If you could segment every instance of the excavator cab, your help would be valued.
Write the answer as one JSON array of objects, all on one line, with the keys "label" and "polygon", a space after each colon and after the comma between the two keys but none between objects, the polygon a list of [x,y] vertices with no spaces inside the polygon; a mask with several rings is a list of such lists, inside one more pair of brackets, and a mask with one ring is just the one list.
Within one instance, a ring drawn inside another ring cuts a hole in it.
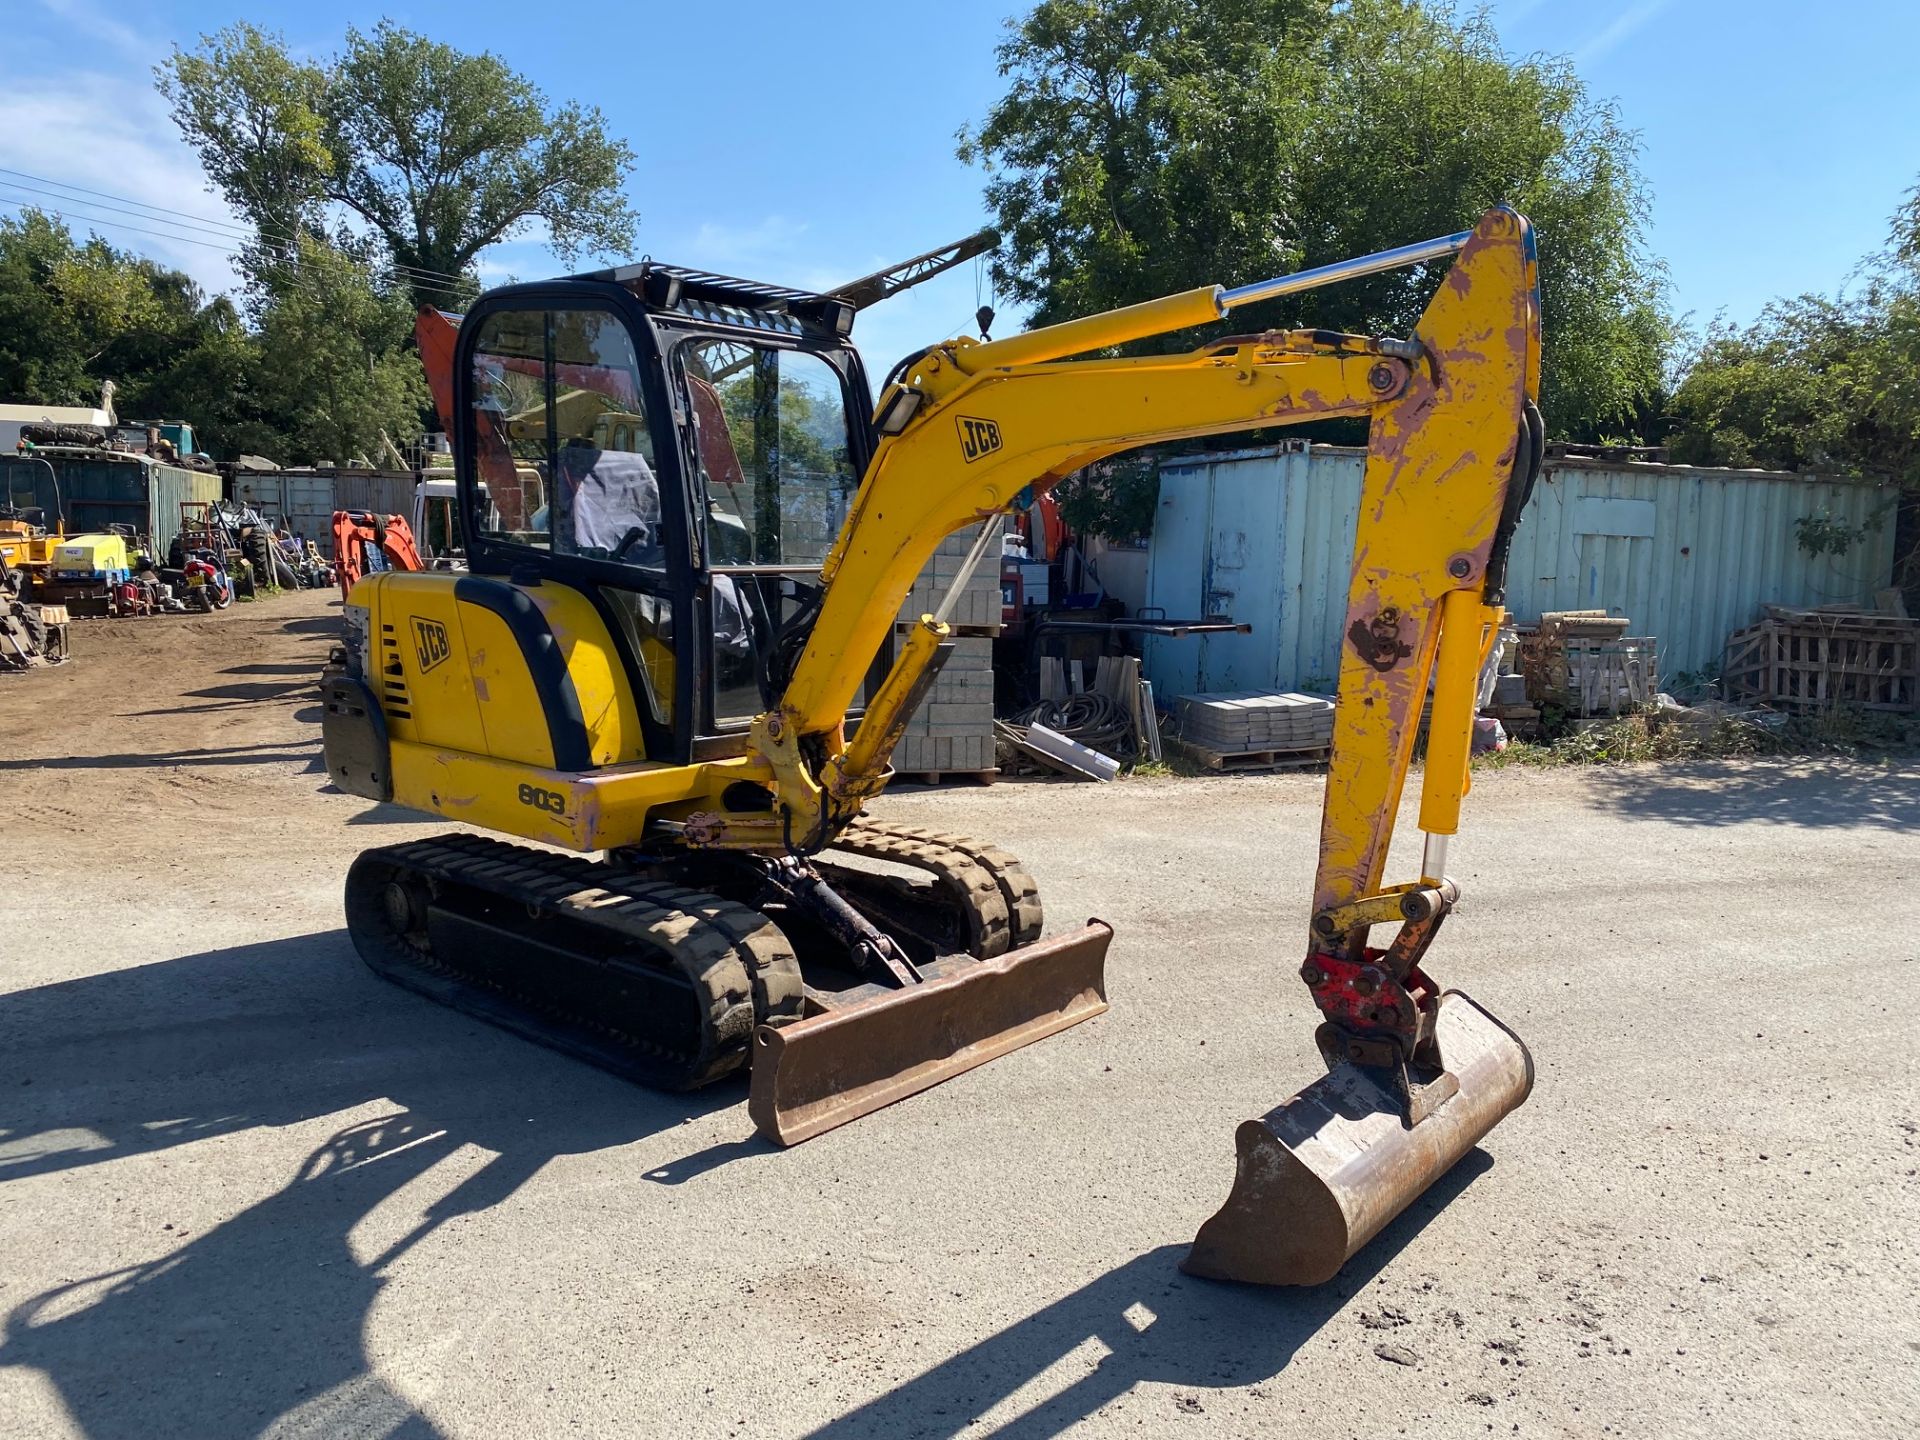
[{"label": "excavator cab", "polygon": [[840,529],[875,445],[865,373],[849,341],[852,306],[811,295],[648,263],[491,293],[474,307],[460,327],[453,369],[455,449],[472,574],[550,580],[586,595],[604,620],[637,695],[645,758],[687,763],[694,757],[745,752],[748,724],[778,699],[782,635],[818,602],[821,563]]}]

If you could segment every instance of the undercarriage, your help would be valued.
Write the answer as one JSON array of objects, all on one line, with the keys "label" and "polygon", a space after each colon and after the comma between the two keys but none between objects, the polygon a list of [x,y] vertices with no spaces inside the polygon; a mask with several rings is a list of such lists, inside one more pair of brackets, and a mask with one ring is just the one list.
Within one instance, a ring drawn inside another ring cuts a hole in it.
[{"label": "undercarriage", "polygon": [[[1040,941],[1044,913],[1033,879],[1014,857],[997,847],[923,828],[858,821],[816,860],[688,851],[659,856],[619,851],[597,861],[471,835],[453,835],[370,850],[356,861],[346,887],[349,932],[374,971],[424,995],[642,1083],[676,1091],[706,1085],[751,1063],[756,1027],[780,1029],[887,997],[960,977]],[[957,1036],[954,1051],[981,1038]]]}]

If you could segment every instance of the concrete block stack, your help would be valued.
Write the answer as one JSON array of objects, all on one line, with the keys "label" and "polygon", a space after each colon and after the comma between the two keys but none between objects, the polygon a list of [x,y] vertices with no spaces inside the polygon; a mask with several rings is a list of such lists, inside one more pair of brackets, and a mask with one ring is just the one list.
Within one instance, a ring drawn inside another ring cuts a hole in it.
[{"label": "concrete block stack", "polygon": [[[990,779],[995,773],[993,639],[1001,629],[1001,606],[999,525],[997,521],[983,556],[947,619],[954,632],[953,652],[895,750],[892,762],[898,773],[931,777],[963,773]],[[934,613],[962,567],[979,531],[974,526],[944,540],[902,606],[898,623],[903,630],[924,614]]]},{"label": "concrete block stack", "polygon": [[1297,692],[1242,692],[1194,694],[1180,697],[1176,702],[1182,740],[1214,769],[1274,768],[1324,758],[1331,745],[1335,704],[1326,697]]}]

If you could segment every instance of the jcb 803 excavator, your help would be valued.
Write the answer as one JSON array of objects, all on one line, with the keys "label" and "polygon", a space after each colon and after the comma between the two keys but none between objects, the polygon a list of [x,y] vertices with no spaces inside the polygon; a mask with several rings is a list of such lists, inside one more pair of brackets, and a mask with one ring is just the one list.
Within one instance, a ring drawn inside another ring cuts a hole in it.
[{"label": "jcb 803 excavator", "polygon": [[[1098,920],[1045,938],[1036,885],[1018,860],[993,844],[863,814],[891,777],[887,758],[948,650],[943,612],[923,616],[894,644],[895,615],[943,536],[979,526],[973,561],[1011,500],[1131,446],[1341,416],[1371,420],[1316,882],[1303,967],[1330,1073],[1238,1134],[1238,1177],[1186,1261],[1192,1272],[1267,1283],[1321,1282],[1528,1095],[1532,1061],[1517,1037],[1461,993],[1440,991],[1422,960],[1458,895],[1444,865],[1465,790],[1476,681],[1499,621],[1508,542],[1540,462],[1538,305],[1531,228],[1503,207],[1465,233],[1235,289],[1212,286],[994,341],[946,340],[900,362],[871,403],[845,300],[650,262],[487,293],[461,319],[440,390],[454,449],[470,573],[369,574],[345,606],[349,643],[325,679],[325,757],[337,786],[545,846],[464,834],[366,851],[350,870],[345,903],[353,942],[374,970],[408,987],[646,1083],[691,1088],[750,1064],[749,1114],[780,1145],[800,1141],[1102,1012],[1109,928]],[[1242,306],[1359,275],[1452,260],[1410,339],[1291,329],[1222,337],[1190,353],[1100,358],[1126,343],[1210,324]],[[1417,875],[1384,884],[1388,845],[1430,681],[1433,702],[1419,817],[1426,847]]]}]

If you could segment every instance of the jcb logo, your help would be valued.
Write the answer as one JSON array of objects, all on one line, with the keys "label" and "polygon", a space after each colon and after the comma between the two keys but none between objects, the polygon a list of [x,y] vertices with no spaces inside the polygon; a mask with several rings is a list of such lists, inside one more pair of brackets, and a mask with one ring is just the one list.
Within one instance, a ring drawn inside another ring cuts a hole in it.
[{"label": "jcb logo", "polygon": [[415,617],[412,622],[420,671],[424,674],[449,658],[451,651],[447,628],[439,622]]},{"label": "jcb logo", "polygon": [[563,814],[565,809],[565,796],[560,793],[523,783],[518,788],[518,797],[521,804],[556,815]]},{"label": "jcb logo", "polygon": [[1002,448],[1003,441],[998,423],[992,420],[956,416],[964,460],[971,463]]}]

